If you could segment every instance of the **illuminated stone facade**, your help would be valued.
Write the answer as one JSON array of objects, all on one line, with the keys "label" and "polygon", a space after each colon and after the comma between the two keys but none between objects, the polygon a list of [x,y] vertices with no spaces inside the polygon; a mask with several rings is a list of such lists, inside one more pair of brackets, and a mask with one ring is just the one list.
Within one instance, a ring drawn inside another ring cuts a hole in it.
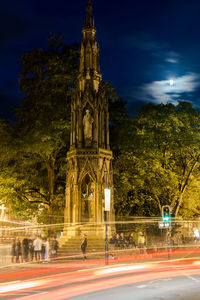
[{"label": "illuminated stone facade", "polygon": [[[111,209],[108,217],[110,221],[114,221],[113,188],[112,159],[113,159],[112,152],[109,145],[109,121],[108,102],[105,96],[104,85],[102,81],[102,76],[100,72],[99,57],[99,47],[96,40],[96,28],[95,30],[91,4],[90,0],[87,2],[85,24],[82,30],[83,37],[82,39],[80,57],[80,66],[78,78],[78,86],[77,91],[71,103],[71,124],[70,149],[67,155],[67,169],[66,192],[65,223],[72,224],[102,224],[104,221],[104,189],[106,186],[111,189]],[[85,232],[87,231],[85,226]]]}]

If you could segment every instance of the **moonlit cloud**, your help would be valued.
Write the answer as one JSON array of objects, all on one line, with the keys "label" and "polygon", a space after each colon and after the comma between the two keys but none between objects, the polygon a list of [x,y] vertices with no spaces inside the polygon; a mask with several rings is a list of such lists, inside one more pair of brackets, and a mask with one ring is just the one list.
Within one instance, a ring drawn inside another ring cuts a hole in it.
[{"label": "moonlit cloud", "polygon": [[165,61],[171,63],[178,63],[178,59],[174,58],[166,58]]},{"label": "moonlit cloud", "polygon": [[169,50],[157,50],[152,53],[152,55],[159,58],[165,62],[176,64],[179,63],[179,54],[177,52]]},{"label": "moonlit cloud", "polygon": [[[134,96],[142,101],[147,102],[152,102],[156,104],[157,104],[164,103],[162,104],[171,103],[175,104],[180,100],[184,100],[190,101],[186,99],[185,99],[186,95],[195,92],[200,85],[200,77],[198,74],[194,73],[190,73],[179,77],[169,78],[168,80],[154,81],[150,83],[142,85],[136,92]],[[170,79],[173,79],[173,85],[170,85]]]}]

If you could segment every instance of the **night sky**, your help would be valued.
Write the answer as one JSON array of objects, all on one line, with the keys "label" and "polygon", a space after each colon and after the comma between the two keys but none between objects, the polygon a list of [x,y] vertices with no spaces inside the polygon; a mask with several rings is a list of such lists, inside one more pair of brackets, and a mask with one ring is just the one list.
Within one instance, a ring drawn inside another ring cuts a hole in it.
[{"label": "night sky", "polygon": [[[106,0],[92,0],[95,25],[97,32],[97,40],[100,44],[100,57],[101,71],[104,81],[108,81],[115,86],[119,96],[127,100],[129,113],[135,115],[140,107],[149,102],[157,103],[172,103],[176,104],[179,100],[191,102],[196,109],[200,110],[200,0],[194,0],[136,0]],[[81,42],[82,35],[81,31],[84,23],[86,0],[58,0],[54,1],[38,0],[9,0],[1,2],[0,13],[0,35],[1,39],[0,56],[0,117],[13,118],[13,108],[19,104],[23,96],[18,92],[18,74],[20,70],[20,55],[34,48],[46,48],[49,32],[54,30],[57,35],[64,35],[66,43]]]}]

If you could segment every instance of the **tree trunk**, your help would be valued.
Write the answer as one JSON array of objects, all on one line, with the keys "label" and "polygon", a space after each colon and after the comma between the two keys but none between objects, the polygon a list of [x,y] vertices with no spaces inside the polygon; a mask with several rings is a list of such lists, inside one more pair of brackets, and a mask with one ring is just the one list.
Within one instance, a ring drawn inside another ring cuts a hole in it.
[{"label": "tree trunk", "polygon": [[177,217],[180,207],[183,201],[183,196],[187,186],[188,186],[188,182],[191,175],[197,163],[197,161],[195,161],[192,166],[190,170],[182,187],[180,192],[177,206],[175,212],[175,217]]},{"label": "tree trunk", "polygon": [[52,224],[53,224],[54,220],[53,213],[53,208],[52,206],[54,201],[55,195],[55,177],[54,164],[48,164],[47,166],[48,176],[49,192],[49,223]]}]

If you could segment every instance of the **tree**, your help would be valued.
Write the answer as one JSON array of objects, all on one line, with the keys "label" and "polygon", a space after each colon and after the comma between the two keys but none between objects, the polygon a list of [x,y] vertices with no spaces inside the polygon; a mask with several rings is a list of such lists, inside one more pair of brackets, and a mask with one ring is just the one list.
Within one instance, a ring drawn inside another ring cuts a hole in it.
[{"label": "tree", "polygon": [[[129,121],[129,126],[124,133],[124,138],[128,141],[121,144],[121,152],[116,161],[114,171],[117,179],[116,208],[117,214],[124,214],[153,216],[160,215],[162,205],[170,205],[175,215],[182,214],[190,216],[195,214],[199,214],[199,195],[196,188],[199,178],[199,157],[200,151],[199,142],[200,134],[199,114],[192,107],[189,103],[182,102],[175,106],[171,104],[165,105],[147,105],[140,110],[137,118]],[[193,205],[190,209],[190,213],[187,213],[188,209],[188,196],[192,194],[193,190]]]},{"label": "tree", "polygon": [[[16,110],[16,114],[18,119],[15,125],[13,134],[15,143],[15,151],[8,169],[6,178],[12,180],[12,185],[15,192],[15,197],[8,200],[12,208],[18,216],[27,218],[34,213],[40,216],[43,222],[56,222],[56,215],[63,215],[65,180],[65,158],[69,143],[70,119],[70,101],[76,82],[78,67],[79,50],[77,45],[67,46],[64,43],[62,38],[57,38],[52,34],[49,40],[49,48],[46,50],[39,49],[39,50],[34,49],[28,53],[22,55],[21,60],[22,69],[19,80],[20,86],[20,91],[24,93],[25,97],[21,104]],[[49,220],[43,218],[42,211],[45,216],[50,216]]]}]

